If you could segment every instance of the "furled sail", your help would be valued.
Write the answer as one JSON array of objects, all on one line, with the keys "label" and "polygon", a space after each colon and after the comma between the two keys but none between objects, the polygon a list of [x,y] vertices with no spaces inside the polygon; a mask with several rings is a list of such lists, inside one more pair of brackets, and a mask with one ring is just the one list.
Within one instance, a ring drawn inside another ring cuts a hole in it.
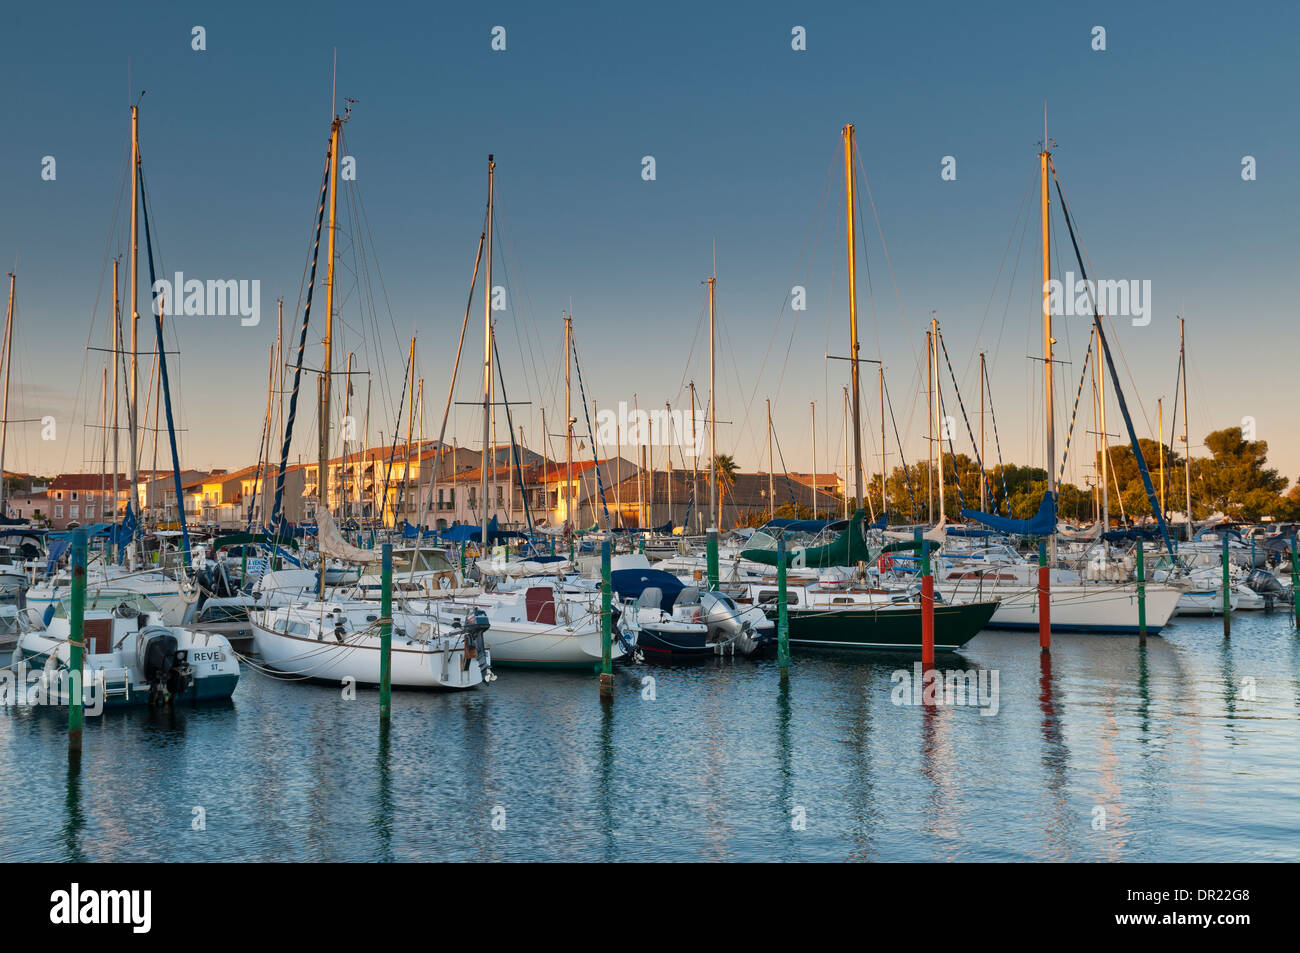
[{"label": "furled sail", "polygon": [[326,507],[318,506],[317,510],[318,526],[318,545],[322,557],[336,558],[350,563],[363,564],[375,564],[382,560],[382,551],[375,549],[361,549],[347,542]]},{"label": "furled sail", "polygon": [[973,519],[989,527],[1008,534],[1017,535],[1048,536],[1056,532],[1056,510],[1054,494],[1049,491],[1044,493],[1038,512],[1031,519],[1014,519],[967,509],[961,509],[962,518]]}]

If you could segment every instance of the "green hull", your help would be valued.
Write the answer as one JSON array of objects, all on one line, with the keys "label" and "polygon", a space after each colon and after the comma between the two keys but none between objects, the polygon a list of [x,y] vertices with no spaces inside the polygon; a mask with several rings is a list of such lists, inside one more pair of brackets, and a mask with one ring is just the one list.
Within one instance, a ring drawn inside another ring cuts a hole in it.
[{"label": "green hull", "polygon": [[[789,607],[789,643],[799,645],[877,650],[920,651],[922,639],[922,616],[919,604],[902,608],[861,609],[857,608],[804,609]],[[935,605],[935,650],[954,651],[967,643],[987,625],[997,607],[997,601],[956,605]],[[769,616],[775,618],[775,611],[769,611]]]}]

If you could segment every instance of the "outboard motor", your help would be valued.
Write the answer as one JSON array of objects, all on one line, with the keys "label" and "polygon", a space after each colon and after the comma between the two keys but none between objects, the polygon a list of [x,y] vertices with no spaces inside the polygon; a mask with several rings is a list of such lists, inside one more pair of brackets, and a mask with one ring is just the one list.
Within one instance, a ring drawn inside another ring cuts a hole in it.
[{"label": "outboard motor", "polygon": [[490,626],[489,618],[482,610],[476,609],[464,619],[463,629],[465,636],[465,650],[463,655],[465,669],[473,659],[477,661],[484,681],[489,683],[497,678],[491,671],[490,657],[486,649],[485,635]]},{"label": "outboard motor", "polygon": [[149,705],[154,706],[167,705],[176,697],[188,693],[194,682],[194,672],[188,661],[188,651],[179,649],[176,637],[167,627],[151,626],[142,630],[137,637],[137,666],[150,686]]},{"label": "outboard motor", "polygon": [[1272,573],[1262,569],[1254,569],[1249,573],[1244,581],[1245,586],[1263,597],[1266,611],[1270,611],[1274,608],[1275,602],[1282,601],[1287,594],[1285,587]]}]

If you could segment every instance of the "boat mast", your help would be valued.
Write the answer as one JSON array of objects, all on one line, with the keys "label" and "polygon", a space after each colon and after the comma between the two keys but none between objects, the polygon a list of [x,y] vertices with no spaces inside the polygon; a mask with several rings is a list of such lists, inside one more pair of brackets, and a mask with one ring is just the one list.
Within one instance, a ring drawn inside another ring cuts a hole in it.
[{"label": "boat mast", "polygon": [[1160,480],[1160,499],[1162,516],[1166,514],[1165,469],[1163,434],[1163,397],[1159,397],[1157,401],[1158,405],[1158,421]]},{"label": "boat mast", "polygon": [[883,373],[883,360],[878,366],[878,375],[881,423],[881,430],[882,502],[882,516],[886,518],[887,524],[888,502],[887,477],[885,416],[886,412]]},{"label": "boat mast", "polygon": [[[984,406],[985,352],[980,351],[980,448],[979,452],[981,467],[987,470],[987,466],[985,462],[985,415]],[[980,485],[980,512],[987,512],[986,499],[986,479],[981,474]]]},{"label": "boat mast", "polygon": [[[644,487],[642,474],[644,463],[644,448],[639,445],[639,439],[635,459],[635,469],[637,485],[637,530],[643,530],[645,526],[644,503]],[[638,396],[634,393],[634,406],[633,421],[639,420]],[[640,436],[639,426],[637,435]]]},{"label": "boat mast", "polygon": [[769,518],[774,519],[774,467],[773,444],[770,399],[769,397],[766,401],[767,421],[767,434],[769,449],[769,475],[768,473]]},{"label": "boat mast", "polygon": [[572,536],[572,505],[573,471],[572,446],[573,426],[575,419],[572,414],[571,401],[571,314],[564,313],[565,383],[566,421],[566,472],[565,495],[565,522],[566,534]]},{"label": "boat mast", "polygon": [[[331,124],[329,197],[330,201],[327,248],[326,306],[323,367],[320,382],[319,438],[317,486],[318,496],[317,526],[319,531],[321,510],[328,512],[328,466],[333,323],[334,276],[339,154],[341,119],[336,115]],[[323,602],[325,591],[325,574],[324,554],[318,553],[319,564],[318,581],[318,595]]]},{"label": "boat mast", "polygon": [[[940,519],[940,524],[946,520],[945,479],[943,456],[943,434],[944,430],[941,419],[942,409],[938,361],[938,355],[940,342],[937,318],[932,311],[931,328],[931,346],[932,378],[934,382],[935,397],[933,401],[934,413],[934,422],[938,467],[937,473]],[[954,469],[957,464],[954,458]]]},{"label": "boat mast", "polygon": [[[130,217],[129,257],[130,261],[130,311],[131,315],[130,344],[128,417],[129,443],[129,473],[128,480],[131,497],[136,498],[139,479],[137,434],[138,424],[138,242],[139,171],[140,165],[138,134],[138,105],[132,105],[131,110],[131,159],[132,203]],[[136,540],[134,532],[128,547],[128,567],[134,570],[136,558]],[[178,506],[184,506],[184,500],[178,500]],[[138,498],[134,505],[139,508]]]},{"label": "boat mast", "polygon": [[491,319],[492,273],[494,181],[494,157],[491,153],[488,158],[489,184],[487,213],[484,305],[484,332],[485,350],[484,354],[483,415],[482,430],[483,452],[480,469],[480,545],[485,554],[488,540],[487,500],[488,484],[487,468],[489,455],[490,425],[490,404],[492,389],[492,334]]},{"label": "boat mast", "polygon": [[816,429],[815,402],[810,402],[811,430],[812,438],[812,495],[813,519],[816,520],[818,515],[817,496],[816,446]]},{"label": "boat mast", "polygon": [[[348,444],[346,437],[349,426],[351,411],[352,381],[351,381],[354,352],[348,352],[345,375],[344,429],[341,445],[340,478],[338,492],[338,497],[340,504],[340,517],[346,520],[348,508],[347,488]],[[268,420],[269,418],[269,398],[268,394]]]},{"label": "boat mast", "polygon": [[[1098,390],[1098,400],[1099,410],[1098,414],[1099,436],[1101,451],[1101,517],[1103,532],[1109,531],[1109,487],[1108,436],[1106,422],[1106,394],[1105,383],[1106,375],[1103,373],[1096,375]],[[1103,539],[1103,547],[1107,548]]]},{"label": "boat mast", "polygon": [[933,495],[934,483],[934,470],[933,466],[934,448],[933,378],[932,367],[932,332],[927,329],[926,334],[927,414],[927,522],[934,522],[934,502]]},{"label": "boat mast", "polygon": [[[113,277],[113,337],[112,342],[113,380],[113,436],[112,523],[118,522],[117,509],[119,489],[118,484],[119,459],[118,455],[119,445],[118,429],[119,425],[118,405],[119,365],[121,353],[121,319],[118,274],[119,259],[115,259]],[[116,543],[110,542],[110,556],[115,555]],[[109,538],[114,539],[115,534]]]},{"label": "boat mast", "polygon": [[408,504],[407,500],[411,460],[411,448],[415,418],[416,388],[414,358],[416,338],[412,336],[408,357],[408,404],[407,408],[408,418],[403,475],[399,498],[399,505],[395,508],[393,522],[395,530],[397,526],[398,509],[404,519],[408,514]]},{"label": "boat mast", "polygon": [[1182,395],[1184,410],[1184,429],[1183,433],[1186,505],[1187,527],[1187,540],[1191,542],[1194,534],[1190,484],[1190,452],[1187,395],[1187,377],[1185,357],[1185,346],[1184,319],[1179,315],[1180,343],[1180,355],[1179,360],[1183,394]]},{"label": "boat mast", "polygon": [[[1045,133],[1043,151],[1039,154],[1040,162],[1041,262],[1044,380],[1047,491],[1055,497],[1056,492],[1053,396],[1053,346],[1051,305],[1049,283],[1051,279],[1049,167],[1051,158]],[[1058,552],[1055,531],[1049,538],[1050,556],[1054,563]]]},{"label": "boat mast", "polygon": [[15,298],[16,278],[15,273],[9,273],[9,296],[4,336],[5,344],[4,364],[5,374],[3,389],[3,408],[0,412],[0,518],[7,516],[6,501],[6,486],[4,476],[4,465],[7,440],[8,409],[13,343],[13,319]]},{"label": "boat mast", "polygon": [[[698,453],[692,453],[692,487],[691,500],[695,512],[698,529],[701,523],[697,481],[698,481]],[[690,383],[691,437],[693,449],[697,446],[695,428],[696,424],[695,405],[695,385],[693,379]]]},{"label": "boat mast", "polygon": [[863,503],[863,484],[860,421],[859,348],[857,320],[856,277],[856,239],[853,164],[854,141],[854,124],[846,124],[842,129],[846,198],[846,221],[850,334],[850,355],[852,402],[853,453],[856,507],[861,510]]},{"label": "boat mast", "polygon": [[707,278],[708,290],[709,320],[709,511],[709,519],[714,521],[716,508],[716,521],[713,525],[720,529],[722,503],[717,494],[716,477],[716,399],[715,372],[715,292],[716,274]]},{"label": "boat mast", "polygon": [[843,391],[844,432],[845,442],[844,450],[845,454],[844,485],[845,489],[843,494],[844,510],[844,518],[848,519],[850,515],[849,510],[849,492],[848,494],[850,459],[850,429],[848,388],[845,384]]}]

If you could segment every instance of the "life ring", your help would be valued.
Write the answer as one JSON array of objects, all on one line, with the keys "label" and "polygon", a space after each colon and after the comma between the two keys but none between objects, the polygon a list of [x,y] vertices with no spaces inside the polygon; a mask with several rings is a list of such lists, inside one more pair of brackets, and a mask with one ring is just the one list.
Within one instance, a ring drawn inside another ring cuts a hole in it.
[{"label": "life ring", "polygon": [[891,556],[883,552],[878,559],[878,567],[880,572],[887,572],[891,570],[893,565],[893,561]]}]

